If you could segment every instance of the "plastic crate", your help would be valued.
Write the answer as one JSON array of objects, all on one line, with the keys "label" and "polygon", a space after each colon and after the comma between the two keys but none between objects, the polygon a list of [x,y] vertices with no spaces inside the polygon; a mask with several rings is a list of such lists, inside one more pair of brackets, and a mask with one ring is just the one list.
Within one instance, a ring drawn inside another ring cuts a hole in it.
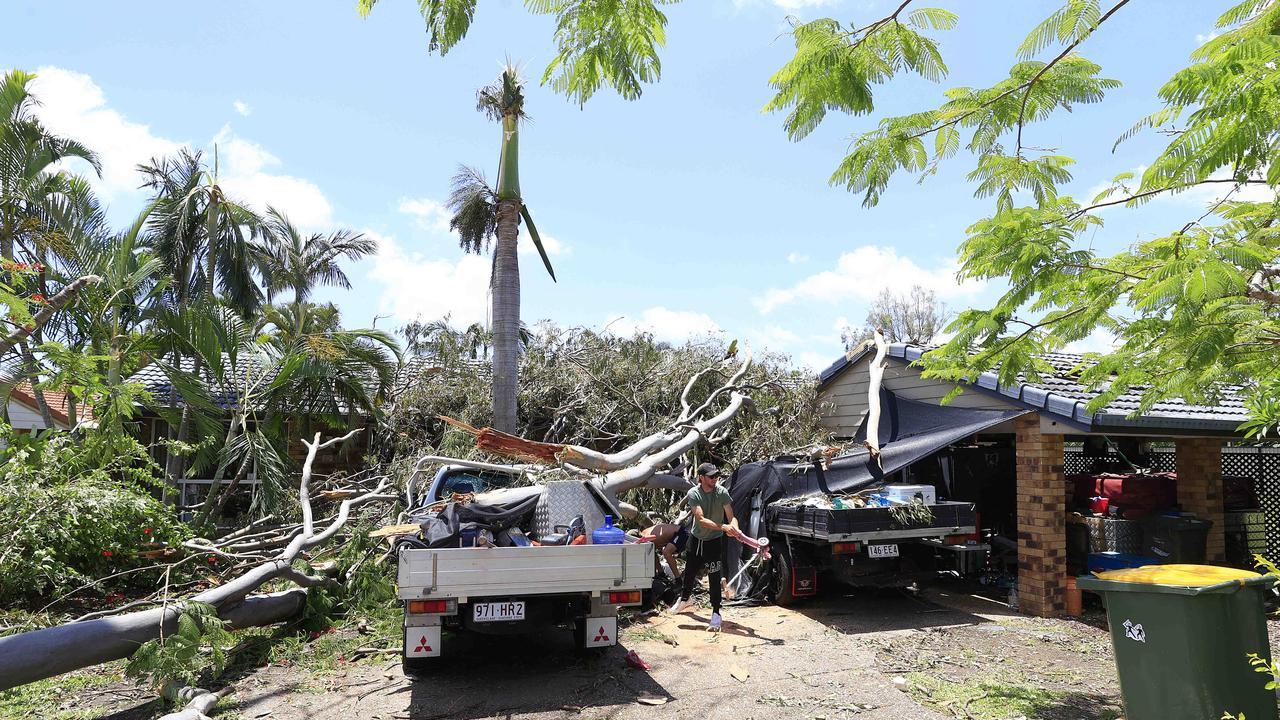
[{"label": "plastic crate", "polygon": [[1106,552],[1138,555],[1142,553],[1143,541],[1143,531],[1141,525],[1134,521],[1105,517],[1087,516],[1083,518],[1085,524],[1089,529],[1089,550],[1094,553]]}]

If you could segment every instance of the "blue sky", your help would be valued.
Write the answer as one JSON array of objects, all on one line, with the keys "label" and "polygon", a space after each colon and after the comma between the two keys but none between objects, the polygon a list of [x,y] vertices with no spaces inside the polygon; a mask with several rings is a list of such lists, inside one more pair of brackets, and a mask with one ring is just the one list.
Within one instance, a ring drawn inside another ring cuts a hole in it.
[{"label": "blue sky", "polygon": [[[522,190],[540,230],[553,247],[559,284],[549,281],[535,254],[522,254],[523,318],[628,331],[639,326],[672,341],[709,330],[788,354],[811,367],[825,366],[840,353],[839,325],[862,322],[869,302],[884,287],[929,286],[954,310],[991,300],[998,286],[954,281],[954,251],[970,222],[991,212],[964,180],[973,160],[961,154],[922,184],[900,176],[877,208],[863,209],[859,198],[825,183],[853,133],[870,128],[878,117],[936,106],[946,86],[986,86],[1005,76],[1021,38],[1059,3],[1034,1],[924,2],[956,10],[961,24],[939,37],[952,74],[940,86],[910,78],[879,89],[875,117],[834,116],[802,143],[788,142],[779,116],[760,113],[771,94],[766,80],[792,53],[785,16],[830,16],[860,27],[898,4],[863,0],[688,0],[672,7],[661,81],[631,103],[603,91],[582,109],[536,84],[553,52],[551,19],[530,16],[518,0],[483,1],[471,34],[445,58],[428,54],[422,24],[412,0],[383,0],[367,20],[358,18],[353,2],[221,2],[216,5],[22,1],[8,4],[0,38],[0,67],[39,71],[40,112],[49,126],[97,148],[107,166],[99,186],[121,226],[142,207],[133,165],[185,145],[208,149],[218,144],[223,182],[251,204],[274,203],[311,230],[358,229],[379,239],[381,253],[350,268],[354,289],[320,293],[341,306],[348,324],[391,326],[450,313],[456,325],[485,319],[489,259],[461,255],[441,205],[458,162],[495,172],[500,130],[474,110],[474,90],[494,79],[505,56],[523,62],[531,79],[526,108],[534,120],[522,134]],[[1163,0],[1124,7],[1081,52],[1125,85],[1101,105],[1082,107],[1029,130],[1029,143],[1076,157],[1074,193],[1083,198],[1118,173],[1139,168],[1153,157],[1161,139],[1150,134],[1111,150],[1113,139],[1157,106],[1156,90],[1208,34],[1227,3]],[[1133,211],[1112,210],[1090,242],[1103,250],[1169,231],[1198,216],[1209,196],[1190,193]]]}]

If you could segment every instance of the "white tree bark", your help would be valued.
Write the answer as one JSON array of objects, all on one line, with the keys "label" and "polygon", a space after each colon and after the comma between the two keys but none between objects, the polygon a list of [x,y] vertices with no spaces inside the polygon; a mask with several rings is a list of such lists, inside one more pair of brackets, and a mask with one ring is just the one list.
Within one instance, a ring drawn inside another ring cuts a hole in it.
[{"label": "white tree bark", "polygon": [[887,345],[881,331],[878,327],[874,333],[876,352],[869,368],[867,431],[865,443],[873,458],[879,466],[881,456],[879,440],[879,427],[881,410],[880,395],[884,372],[886,365]]}]

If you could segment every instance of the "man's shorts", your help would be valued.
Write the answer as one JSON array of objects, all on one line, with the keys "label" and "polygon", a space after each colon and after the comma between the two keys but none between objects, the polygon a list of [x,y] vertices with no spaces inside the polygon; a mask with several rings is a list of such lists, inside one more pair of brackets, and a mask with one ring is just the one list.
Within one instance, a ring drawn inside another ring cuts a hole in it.
[{"label": "man's shorts", "polygon": [[688,539],[690,535],[687,528],[681,525],[676,535],[670,542],[675,546],[678,553],[683,553],[688,543]]}]

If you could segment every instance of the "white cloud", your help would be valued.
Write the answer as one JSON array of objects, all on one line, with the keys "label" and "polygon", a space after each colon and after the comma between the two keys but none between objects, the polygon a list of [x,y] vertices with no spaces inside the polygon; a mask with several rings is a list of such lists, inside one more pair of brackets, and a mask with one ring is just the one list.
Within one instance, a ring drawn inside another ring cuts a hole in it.
[{"label": "white cloud", "polygon": [[[178,151],[181,143],[153,134],[149,126],[128,120],[122,114],[108,106],[104,92],[89,75],[51,66],[43,66],[36,71],[37,79],[31,84],[31,92],[39,102],[35,112],[50,131],[77,140],[98,153],[102,166],[102,179],[96,183],[99,192],[108,202],[138,192],[139,178],[135,166]],[[75,164],[68,169],[86,174],[91,174],[81,164]]]},{"label": "white cloud", "polygon": [[1107,353],[1118,347],[1117,339],[1110,331],[1103,328],[1096,328],[1086,338],[1068,344],[1063,348],[1065,352],[1078,353],[1086,353],[1090,352]]},{"label": "white cloud", "polygon": [[422,229],[444,233],[449,233],[450,215],[447,207],[441,202],[428,198],[413,199],[407,198],[401,200],[397,211],[413,216],[415,225]]},{"label": "white cloud", "polygon": [[810,275],[788,289],[772,288],[752,301],[762,313],[767,314],[781,306],[799,300],[820,301],[834,305],[856,300],[867,301],[873,299],[885,288],[906,289],[918,284],[932,290],[942,299],[973,296],[982,289],[983,283],[973,280],[956,283],[954,260],[936,269],[923,268],[910,258],[899,256],[894,248],[866,245],[842,254],[833,269]]},{"label": "white cloud", "polygon": [[235,100],[233,103],[234,110],[240,115],[246,117],[250,115],[252,111],[251,107],[241,100]]},{"label": "white cloud", "polygon": [[[549,257],[563,256],[572,254],[573,248],[553,236],[541,232],[539,236],[542,242],[543,246]],[[522,224],[518,246],[518,252],[523,255],[537,256],[537,250],[528,235],[526,229]]]},{"label": "white cloud", "polygon": [[288,175],[265,172],[264,169],[281,165],[281,160],[260,145],[236,135],[227,123],[211,141],[216,148],[219,162],[219,182],[234,197],[262,211],[269,205],[281,211],[300,227],[309,230],[321,231],[331,229],[334,224],[331,205],[319,187],[308,180]]},{"label": "white cloud", "polygon": [[795,361],[800,365],[814,372],[818,372],[825,369],[829,366],[837,359],[838,355],[829,355],[812,351],[806,351],[800,353],[794,357]]},{"label": "white cloud", "polygon": [[377,255],[371,258],[372,266],[368,273],[369,278],[382,284],[380,312],[392,314],[398,321],[408,322],[418,317],[431,320],[450,315],[453,325],[463,327],[477,322],[487,323],[490,261],[487,257],[468,254],[454,262],[443,259],[429,259],[419,253],[408,253],[393,237],[366,230],[365,235],[376,239],[379,247]]},{"label": "white cloud", "polygon": [[795,264],[807,262],[810,258],[808,255],[792,252],[786,258],[788,263]]},{"label": "white cloud", "polygon": [[656,306],[644,310],[638,318],[626,315],[613,315],[606,319],[605,326],[608,331],[621,336],[628,336],[640,332],[652,333],[655,339],[671,342],[681,342],[695,336],[719,333],[722,329],[706,314],[689,311],[671,310],[661,306]]},{"label": "white cloud", "polygon": [[[39,103],[35,112],[51,131],[80,141],[98,154],[102,164],[102,178],[94,184],[104,199],[113,203],[139,198],[146,192],[138,189],[140,178],[135,167],[153,159],[172,155],[187,144],[156,135],[147,125],[131,121],[110,106],[103,90],[89,75],[52,66],[38,68],[32,91]],[[301,226],[310,229],[324,229],[333,225],[332,207],[318,186],[302,178],[265,172],[266,168],[280,165],[281,161],[260,145],[235,135],[227,124],[213,139],[218,151],[220,168],[219,181],[235,197],[261,210],[269,204],[280,209]],[[74,171],[85,173],[84,167],[71,166]]]},{"label": "white cloud", "polygon": [[1220,36],[1220,33],[1216,31],[1212,31],[1207,34],[1198,34],[1195,36],[1196,44],[1199,46],[1215,39]]},{"label": "white cloud", "polygon": [[752,345],[765,349],[784,351],[787,347],[796,345],[801,342],[802,338],[792,331],[778,325],[769,325],[752,330],[750,334]]}]

